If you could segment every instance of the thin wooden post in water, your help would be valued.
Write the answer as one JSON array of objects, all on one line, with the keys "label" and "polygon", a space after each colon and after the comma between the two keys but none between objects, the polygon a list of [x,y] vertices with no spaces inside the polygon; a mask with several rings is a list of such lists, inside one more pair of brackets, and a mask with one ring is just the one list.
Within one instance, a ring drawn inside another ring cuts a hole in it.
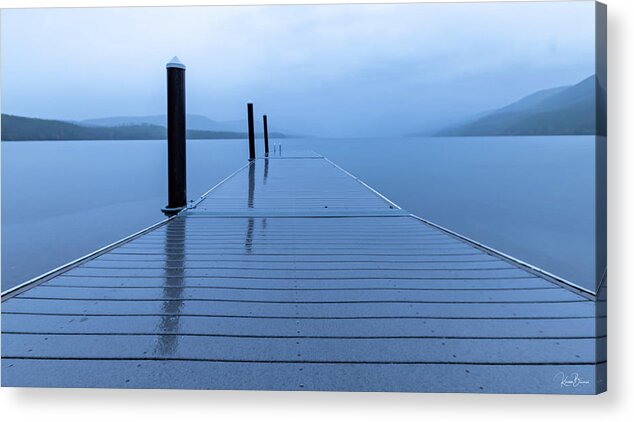
[{"label": "thin wooden post in water", "polygon": [[267,157],[269,153],[268,134],[268,133],[267,114],[263,115],[263,122],[264,138],[265,154]]},{"label": "thin wooden post in water", "polygon": [[247,104],[248,118],[248,127],[249,149],[249,160],[255,160],[255,138],[254,127],[253,106],[252,102]]},{"label": "thin wooden post in water", "polygon": [[186,184],[186,126],[185,75],[185,65],[179,61],[178,57],[174,57],[166,66],[167,70],[167,127],[168,149],[168,205],[161,210],[168,215],[173,215],[181,211],[187,205]]}]

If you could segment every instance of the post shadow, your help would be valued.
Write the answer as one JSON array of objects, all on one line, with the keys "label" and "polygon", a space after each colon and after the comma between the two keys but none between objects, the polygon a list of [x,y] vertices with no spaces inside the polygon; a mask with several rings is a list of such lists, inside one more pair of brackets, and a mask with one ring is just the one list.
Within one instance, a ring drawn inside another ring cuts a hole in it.
[{"label": "post shadow", "polygon": [[167,224],[165,234],[164,247],[165,257],[163,270],[164,274],[164,283],[162,295],[161,317],[157,328],[159,333],[158,342],[156,348],[158,354],[162,356],[174,356],[178,349],[180,321],[180,316],[184,306],[183,296],[185,287],[185,268],[186,254],[185,250],[186,238],[186,218],[181,221],[176,221]]},{"label": "post shadow", "polygon": [[[249,163],[248,178],[248,183],[247,206],[250,210],[254,208],[255,182],[255,160]],[[248,222],[246,235],[245,242],[245,251],[250,254],[252,251],[253,243],[254,221],[253,217],[249,217]]]}]

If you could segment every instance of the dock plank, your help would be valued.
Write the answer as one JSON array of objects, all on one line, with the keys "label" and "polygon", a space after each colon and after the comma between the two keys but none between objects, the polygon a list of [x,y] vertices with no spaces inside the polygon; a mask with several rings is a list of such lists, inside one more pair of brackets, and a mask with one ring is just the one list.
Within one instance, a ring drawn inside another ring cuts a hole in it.
[{"label": "dock plank", "polygon": [[181,288],[191,287],[241,289],[291,289],[299,291],[310,289],[315,290],[350,289],[391,289],[422,290],[495,290],[559,289],[560,288],[540,278],[530,275],[520,278],[508,278],[467,280],[463,279],[445,280],[428,279],[424,280],[404,279],[397,280],[387,279],[358,280],[342,279],[303,280],[293,279],[282,280],[278,279],[236,279],[188,278],[176,279],[160,277],[111,278],[103,277],[91,277],[63,275],[47,282],[45,286],[83,286],[97,288],[117,287],[126,288],[165,287],[169,288],[175,286]]},{"label": "dock plank", "polygon": [[[465,319],[457,323],[453,320],[416,318],[366,319],[323,319],[317,320],[305,319],[301,321],[301,333],[297,334],[296,319],[285,319],[178,316],[178,333],[182,335],[286,337],[296,338],[311,337],[362,337],[385,338],[395,337],[476,338],[592,338],[596,336],[605,336],[605,331],[596,331],[594,318],[559,319],[493,319],[486,321]],[[60,334],[156,334],[169,333],[168,319],[160,316],[108,316],[104,315],[75,317],[66,315],[14,314],[3,322],[2,331],[7,333]]]},{"label": "dock plank", "polygon": [[[146,388],[149,384],[157,388],[188,389],[223,389],[238,390],[243,389],[383,392],[387,391],[414,392],[505,393],[524,393],[528,391],[555,394],[593,394],[596,388],[605,390],[607,370],[605,364],[589,365],[457,365],[437,364],[418,365],[372,364],[293,364],[237,362],[233,363],[178,361],[157,361],[32,360],[2,359],[3,380],[12,385],[31,387],[36,386],[75,387]],[[566,388],[561,386],[560,374],[578,373],[583,379],[596,379],[598,384],[583,384],[576,388]]]},{"label": "dock plank", "polygon": [[184,288],[176,286],[134,289],[115,287],[96,290],[90,286],[82,287],[40,286],[24,294],[20,298],[43,298],[113,300],[117,299],[130,300],[167,300],[171,297],[179,297],[175,300],[246,300],[289,301],[295,303],[310,303],[364,301],[388,302],[427,303],[442,302],[446,303],[501,302],[580,302],[585,300],[577,295],[562,289],[524,290],[412,290],[392,289],[320,290],[298,290],[291,288],[282,290],[252,289],[211,289],[195,287]]},{"label": "dock plank", "polygon": [[12,334],[6,333],[2,352],[10,358],[25,357],[31,358],[110,359],[161,359],[219,361],[345,363],[492,363],[504,364],[521,363],[593,363],[605,359],[605,355],[597,355],[595,342],[601,343],[603,339],[537,339],[440,339],[418,338],[411,339],[395,338],[388,339],[378,338],[302,338],[300,342],[291,338],[275,338],[184,336],[177,333],[145,336],[133,335],[106,335]]},{"label": "dock plank", "polygon": [[88,315],[100,314],[111,315],[141,314],[242,316],[296,318],[350,318],[403,317],[468,318],[550,318],[591,317],[605,315],[597,312],[596,305],[587,301],[554,303],[406,303],[357,303],[353,302],[339,303],[326,303],[265,302],[228,301],[211,303],[203,300],[113,300],[79,299],[67,300],[50,298],[42,299],[28,299],[17,297],[3,305],[3,312],[31,312],[61,314],[66,313]]}]

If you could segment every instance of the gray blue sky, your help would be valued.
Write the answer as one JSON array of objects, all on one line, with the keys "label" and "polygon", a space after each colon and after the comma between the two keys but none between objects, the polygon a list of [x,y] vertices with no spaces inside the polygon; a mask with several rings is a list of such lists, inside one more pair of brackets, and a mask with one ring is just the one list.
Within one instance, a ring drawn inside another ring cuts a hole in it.
[{"label": "gray blue sky", "polygon": [[376,5],[267,6],[2,10],[2,113],[71,120],[113,116],[161,114],[165,112],[165,63],[177,54],[187,66],[188,112],[202,114],[218,121],[244,118],[246,101],[253,100],[258,113],[269,113],[273,129],[320,136],[383,136],[436,128],[486,110],[499,107],[540,89],[575,83],[594,73],[594,2],[587,1],[515,3],[443,3]]}]

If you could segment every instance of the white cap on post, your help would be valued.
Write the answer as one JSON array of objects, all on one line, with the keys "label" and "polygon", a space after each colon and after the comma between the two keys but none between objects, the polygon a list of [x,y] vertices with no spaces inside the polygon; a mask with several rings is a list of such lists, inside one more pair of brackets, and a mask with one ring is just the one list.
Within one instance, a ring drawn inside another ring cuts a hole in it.
[{"label": "white cap on post", "polygon": [[181,62],[177,56],[174,56],[170,62],[168,64],[167,62],[166,68],[175,68],[186,69],[185,65]]}]

